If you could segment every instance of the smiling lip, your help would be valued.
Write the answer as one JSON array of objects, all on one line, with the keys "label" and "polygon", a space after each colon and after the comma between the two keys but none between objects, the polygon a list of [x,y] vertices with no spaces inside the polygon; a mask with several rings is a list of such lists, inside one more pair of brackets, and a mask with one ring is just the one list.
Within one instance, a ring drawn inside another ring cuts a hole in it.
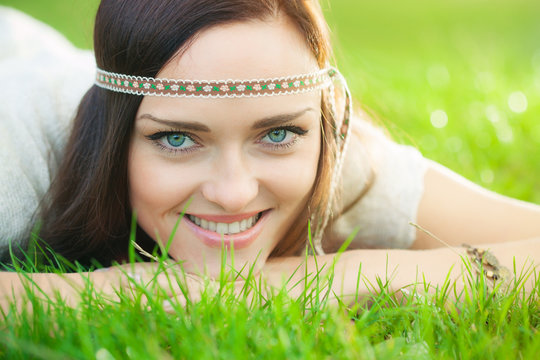
[{"label": "smiling lip", "polygon": [[[250,246],[262,231],[265,223],[271,211],[267,210],[262,212],[260,217],[255,225],[245,231],[229,235],[224,235],[217,232],[205,229],[199,226],[190,220],[188,216],[186,216],[182,219],[186,224],[205,245],[214,248],[221,248],[222,245],[229,249],[233,244],[234,249],[241,249]],[[254,212],[250,213],[237,215],[192,215],[209,221],[230,223],[247,219],[259,213],[260,212]]]}]

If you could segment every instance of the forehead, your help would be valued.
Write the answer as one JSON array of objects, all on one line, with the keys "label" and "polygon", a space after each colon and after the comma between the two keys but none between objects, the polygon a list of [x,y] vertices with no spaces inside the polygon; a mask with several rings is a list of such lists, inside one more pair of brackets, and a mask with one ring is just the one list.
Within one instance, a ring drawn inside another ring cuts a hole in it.
[{"label": "forehead", "polygon": [[[195,80],[238,80],[265,79],[310,73],[319,69],[315,58],[302,35],[292,23],[281,16],[265,21],[252,21],[216,26],[198,34],[190,45],[167,63],[157,76],[161,78]],[[267,96],[249,98],[220,99],[200,98],[177,98],[154,96],[145,96],[137,114],[151,113],[159,117],[170,118],[186,118],[206,122],[217,119],[225,123],[233,122],[237,124],[239,118],[254,119],[281,113],[293,113],[308,107],[317,108],[320,104],[320,91],[313,91],[300,94]]]},{"label": "forehead", "polygon": [[197,80],[218,80],[237,79],[241,80],[279,77],[312,72],[318,69],[316,60],[308,46],[305,39],[296,26],[283,16],[279,16],[263,21],[257,20],[214,26],[196,35],[190,45],[171,59],[159,73],[157,77]]}]

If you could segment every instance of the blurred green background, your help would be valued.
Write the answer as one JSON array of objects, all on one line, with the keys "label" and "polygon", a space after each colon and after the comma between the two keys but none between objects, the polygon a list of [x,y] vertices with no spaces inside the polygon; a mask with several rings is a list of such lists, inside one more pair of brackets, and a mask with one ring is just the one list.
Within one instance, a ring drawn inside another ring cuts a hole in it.
[{"label": "blurred green background", "polygon": [[[334,37],[337,63],[348,80],[358,105],[368,112],[378,124],[386,128],[399,141],[415,145],[428,157],[442,163],[480,185],[513,197],[540,203],[540,66],[540,0],[321,0]],[[60,30],[78,47],[91,48],[93,18],[98,0],[0,0],[0,4],[16,7]]]}]

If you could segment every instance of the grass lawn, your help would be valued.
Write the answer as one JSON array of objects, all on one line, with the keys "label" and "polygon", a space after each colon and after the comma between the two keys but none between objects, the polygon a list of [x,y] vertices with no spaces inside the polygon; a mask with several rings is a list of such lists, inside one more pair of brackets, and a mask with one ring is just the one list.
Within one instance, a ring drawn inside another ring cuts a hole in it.
[{"label": "grass lawn", "polygon": [[[540,203],[540,15],[540,2],[536,0],[377,0],[321,0],[336,42],[336,63],[347,78],[358,105],[367,111],[399,141],[416,145],[427,157],[438,161],[479,184],[495,191],[525,200]],[[135,302],[111,305],[99,300],[89,302],[74,310],[62,305],[49,309],[36,309],[34,313],[4,318],[5,324],[0,324],[0,358],[84,359],[215,358],[424,358],[535,358],[540,351],[540,281],[532,298],[525,297],[517,289],[504,296],[487,296],[481,286],[453,307],[444,302],[444,291],[433,297],[407,297],[401,302],[386,291],[382,291],[370,301],[372,307],[331,307],[323,301],[312,301],[308,296],[293,302],[283,294],[255,301],[236,300],[225,290],[221,296],[206,296],[201,303],[177,308],[174,315],[165,313],[158,300],[147,305]],[[0,4],[17,7],[57,28],[79,47],[91,47],[92,20],[97,4],[97,0],[0,0]]]}]

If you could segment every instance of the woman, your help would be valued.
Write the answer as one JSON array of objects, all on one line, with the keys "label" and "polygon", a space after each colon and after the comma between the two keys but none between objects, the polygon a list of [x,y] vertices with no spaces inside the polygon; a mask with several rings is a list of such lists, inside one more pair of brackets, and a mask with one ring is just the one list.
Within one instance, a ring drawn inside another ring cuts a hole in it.
[{"label": "woman", "polygon": [[[126,260],[133,212],[137,217],[137,242],[150,251],[157,241],[189,273],[216,276],[221,268],[221,248],[234,248],[234,267],[238,272],[251,267],[277,285],[283,276],[289,276],[305,260],[299,255],[305,247],[311,229],[316,252],[328,252],[318,258],[319,263],[333,262],[333,253],[357,227],[358,231],[348,251],[336,262],[336,287],[345,295],[354,293],[359,264],[368,280],[383,275],[387,268],[400,267],[391,285],[397,289],[415,282],[418,275],[425,272],[427,282],[442,283],[452,267],[452,279],[459,279],[461,258],[455,253],[466,254],[465,248],[445,249],[437,240],[409,225],[412,220],[456,247],[465,242],[489,247],[502,264],[509,268],[515,255],[518,265],[540,258],[540,207],[507,199],[477,187],[438,165],[424,159],[413,149],[396,145],[357,117],[349,123],[347,89],[339,84],[340,74],[328,66],[331,52],[321,11],[315,2],[299,0],[161,1],[102,1],[98,11],[95,28],[96,84],[86,93],[79,108],[63,160],[42,210],[40,235],[59,255],[88,264],[95,260],[103,264]],[[120,272],[115,267],[109,272],[89,275],[105,291],[118,283]],[[36,282],[52,283],[52,288],[65,288],[49,276],[38,275]],[[394,248],[435,249],[427,251],[397,250],[353,250],[361,248]],[[136,270],[143,277],[152,265],[140,265]],[[9,287],[19,287],[18,280],[3,278]],[[495,277],[504,275],[497,267]],[[314,266],[312,257],[306,266]],[[480,252],[471,250],[473,258]]]}]

